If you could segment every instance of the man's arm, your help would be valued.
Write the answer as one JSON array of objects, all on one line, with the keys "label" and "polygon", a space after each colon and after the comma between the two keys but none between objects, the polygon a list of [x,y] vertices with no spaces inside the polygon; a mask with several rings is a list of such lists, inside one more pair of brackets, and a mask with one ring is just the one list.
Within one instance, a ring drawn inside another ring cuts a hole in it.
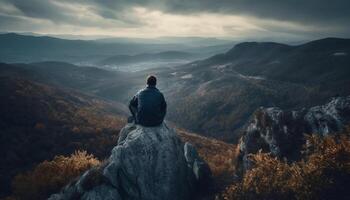
[{"label": "man's arm", "polygon": [[161,95],[162,99],[161,106],[161,113],[163,118],[164,118],[166,114],[167,106],[165,99],[163,95]]},{"label": "man's arm", "polygon": [[138,104],[138,98],[136,94],[130,101],[129,104],[129,109],[134,118],[136,119],[136,116]]}]

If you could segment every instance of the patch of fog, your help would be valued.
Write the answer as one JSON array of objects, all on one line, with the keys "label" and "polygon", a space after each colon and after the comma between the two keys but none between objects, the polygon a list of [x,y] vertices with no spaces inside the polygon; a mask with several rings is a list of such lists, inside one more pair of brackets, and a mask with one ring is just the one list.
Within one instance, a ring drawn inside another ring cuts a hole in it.
[{"label": "patch of fog", "polygon": [[182,76],[181,75],[181,79],[189,79],[193,78],[193,75],[191,74],[187,74]]},{"label": "patch of fog", "polygon": [[260,76],[249,76],[238,73],[237,73],[239,77],[245,79],[250,80],[254,79],[252,80],[265,80],[265,78]]},{"label": "patch of fog", "polygon": [[208,81],[204,83],[201,84],[196,91],[196,94],[200,96],[204,96],[208,91],[208,86],[215,80],[211,80],[209,81]]},{"label": "patch of fog", "polygon": [[104,65],[100,67],[110,70],[113,70],[127,72],[136,72],[150,69],[159,68],[170,68],[181,65],[182,65],[188,62],[186,61],[168,61],[164,62],[160,61],[159,62],[155,61],[156,62],[145,62],[129,64],[121,65]]},{"label": "patch of fog", "polygon": [[219,70],[224,69],[230,65],[232,64],[230,63],[225,63],[227,64],[217,65],[212,66],[212,68],[217,69]]},{"label": "patch of fog", "polygon": [[79,62],[73,62],[74,65],[81,66],[91,67],[95,67],[97,66],[93,63],[88,61],[81,61]]},{"label": "patch of fog", "polygon": [[337,52],[332,54],[334,55],[332,56],[345,56],[348,54],[345,52]]}]

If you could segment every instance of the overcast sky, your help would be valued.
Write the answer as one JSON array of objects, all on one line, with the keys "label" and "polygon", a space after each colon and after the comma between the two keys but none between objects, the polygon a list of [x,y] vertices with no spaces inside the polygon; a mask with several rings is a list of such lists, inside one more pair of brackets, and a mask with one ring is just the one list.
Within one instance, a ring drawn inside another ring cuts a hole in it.
[{"label": "overcast sky", "polygon": [[331,36],[336,37],[350,37],[350,0],[142,0],[36,0],[0,0],[0,32],[33,32],[45,34],[99,35],[129,37],[149,38],[163,36],[193,36],[227,38],[272,38],[311,39]]}]

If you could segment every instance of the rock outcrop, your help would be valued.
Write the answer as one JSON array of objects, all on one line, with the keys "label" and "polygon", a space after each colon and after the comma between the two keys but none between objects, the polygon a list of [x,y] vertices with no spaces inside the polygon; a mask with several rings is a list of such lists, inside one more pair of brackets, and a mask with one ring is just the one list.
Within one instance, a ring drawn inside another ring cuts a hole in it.
[{"label": "rock outcrop", "polygon": [[192,145],[187,143],[184,145],[173,130],[168,128],[164,123],[158,127],[144,127],[132,124],[127,124],[121,131],[117,146],[113,149],[109,160],[102,166],[96,169],[92,169],[84,173],[80,178],[66,186],[59,194],[52,195],[49,200],[71,200],[75,199],[92,200],[102,200],[106,199],[111,200],[169,200],[190,199],[195,192],[197,186],[201,186],[201,183],[207,181],[211,173],[208,166],[198,155],[195,149]]},{"label": "rock outcrop", "polygon": [[190,143],[186,142],[184,146],[185,159],[186,159],[188,167],[190,170],[190,174],[195,176],[194,181],[195,179],[195,184],[194,188],[195,190],[199,189],[200,190],[204,189],[209,188],[211,183],[212,183],[212,174],[208,164],[199,156],[194,146]]},{"label": "rock outcrop", "polygon": [[276,107],[270,108],[260,108],[255,112],[251,121],[250,121],[240,142],[240,147],[239,166],[243,171],[250,168],[251,163],[249,159],[249,154],[258,152],[260,149],[264,152],[269,152],[273,155],[280,158],[285,158],[290,161],[297,160],[300,156],[300,151],[305,141],[304,134],[319,134],[323,136],[334,133],[341,130],[350,120],[350,96],[346,97],[338,97],[333,99],[325,105],[312,107],[308,110],[304,109],[297,111],[284,111]]}]

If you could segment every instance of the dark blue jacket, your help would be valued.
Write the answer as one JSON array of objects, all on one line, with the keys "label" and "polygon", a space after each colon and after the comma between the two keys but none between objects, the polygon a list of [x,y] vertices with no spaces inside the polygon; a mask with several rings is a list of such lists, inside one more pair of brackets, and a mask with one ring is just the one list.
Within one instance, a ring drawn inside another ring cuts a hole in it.
[{"label": "dark blue jacket", "polygon": [[167,106],[163,94],[154,86],[147,86],[147,87],[138,92],[132,99],[129,104],[129,108],[132,113],[136,119],[136,123],[145,126],[156,126],[160,125],[163,121],[166,113],[166,108]]}]

